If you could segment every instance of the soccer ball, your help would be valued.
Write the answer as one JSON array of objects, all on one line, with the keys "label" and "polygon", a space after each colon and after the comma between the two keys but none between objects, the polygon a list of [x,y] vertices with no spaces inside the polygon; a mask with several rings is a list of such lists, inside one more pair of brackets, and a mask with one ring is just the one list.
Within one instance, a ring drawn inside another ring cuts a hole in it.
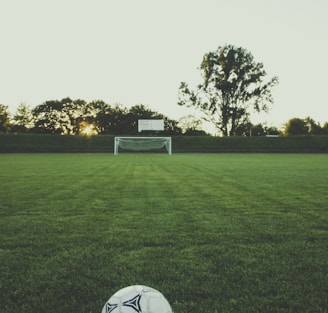
[{"label": "soccer ball", "polygon": [[102,309],[102,313],[169,313],[173,313],[173,312],[169,303],[163,295],[157,290],[150,287],[145,286],[141,285],[135,285],[133,286],[129,286],[121,289],[111,296]]}]

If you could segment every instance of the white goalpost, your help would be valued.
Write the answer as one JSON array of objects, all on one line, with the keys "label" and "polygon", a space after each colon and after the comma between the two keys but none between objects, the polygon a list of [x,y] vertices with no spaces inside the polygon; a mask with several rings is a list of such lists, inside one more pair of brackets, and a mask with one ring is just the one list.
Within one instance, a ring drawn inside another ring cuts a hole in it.
[{"label": "white goalpost", "polygon": [[119,152],[119,148],[127,150],[138,151],[162,150],[165,146],[166,151],[170,156],[172,153],[172,141],[171,137],[120,137],[114,137],[114,155],[117,155]]},{"label": "white goalpost", "polygon": [[[143,136],[145,137],[128,137],[124,136],[120,137],[118,136],[114,138],[114,153],[116,156],[119,152],[119,148],[132,151],[150,151],[163,150],[164,147],[170,156],[172,153],[172,141],[171,137]],[[153,132],[164,131],[164,120],[156,119],[139,119],[138,122],[138,132],[146,132],[150,131]]]}]

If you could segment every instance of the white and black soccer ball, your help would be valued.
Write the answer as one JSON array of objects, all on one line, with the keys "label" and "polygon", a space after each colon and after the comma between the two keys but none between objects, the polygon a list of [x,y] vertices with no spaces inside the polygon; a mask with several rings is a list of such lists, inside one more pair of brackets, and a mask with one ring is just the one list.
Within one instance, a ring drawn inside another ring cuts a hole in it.
[{"label": "white and black soccer ball", "polygon": [[133,285],[121,289],[111,296],[102,309],[102,313],[173,313],[173,312],[169,303],[162,293],[157,290],[153,288],[141,285]]}]

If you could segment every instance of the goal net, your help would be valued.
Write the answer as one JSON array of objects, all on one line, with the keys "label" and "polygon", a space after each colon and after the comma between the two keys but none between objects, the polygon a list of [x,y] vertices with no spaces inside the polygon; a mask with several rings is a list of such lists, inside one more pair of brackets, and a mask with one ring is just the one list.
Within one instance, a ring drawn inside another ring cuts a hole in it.
[{"label": "goal net", "polygon": [[172,154],[172,142],[171,137],[114,137],[114,153],[116,156],[119,152],[119,149],[134,151],[146,151],[166,150],[168,154]]}]

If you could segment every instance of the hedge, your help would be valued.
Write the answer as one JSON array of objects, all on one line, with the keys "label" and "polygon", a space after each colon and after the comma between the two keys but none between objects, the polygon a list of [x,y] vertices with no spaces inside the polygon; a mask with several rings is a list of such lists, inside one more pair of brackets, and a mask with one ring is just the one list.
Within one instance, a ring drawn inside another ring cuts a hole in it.
[{"label": "hedge", "polygon": [[[309,136],[267,137],[228,137],[194,136],[178,136],[172,137],[172,149],[173,153],[197,152],[211,153],[310,153],[328,153],[328,136]],[[99,135],[90,137],[82,136],[41,134],[0,134],[0,153],[32,153],[47,152],[51,153],[56,152],[60,153],[65,152],[69,153],[74,152],[100,152],[113,153],[114,147],[114,136],[104,135]]]}]

